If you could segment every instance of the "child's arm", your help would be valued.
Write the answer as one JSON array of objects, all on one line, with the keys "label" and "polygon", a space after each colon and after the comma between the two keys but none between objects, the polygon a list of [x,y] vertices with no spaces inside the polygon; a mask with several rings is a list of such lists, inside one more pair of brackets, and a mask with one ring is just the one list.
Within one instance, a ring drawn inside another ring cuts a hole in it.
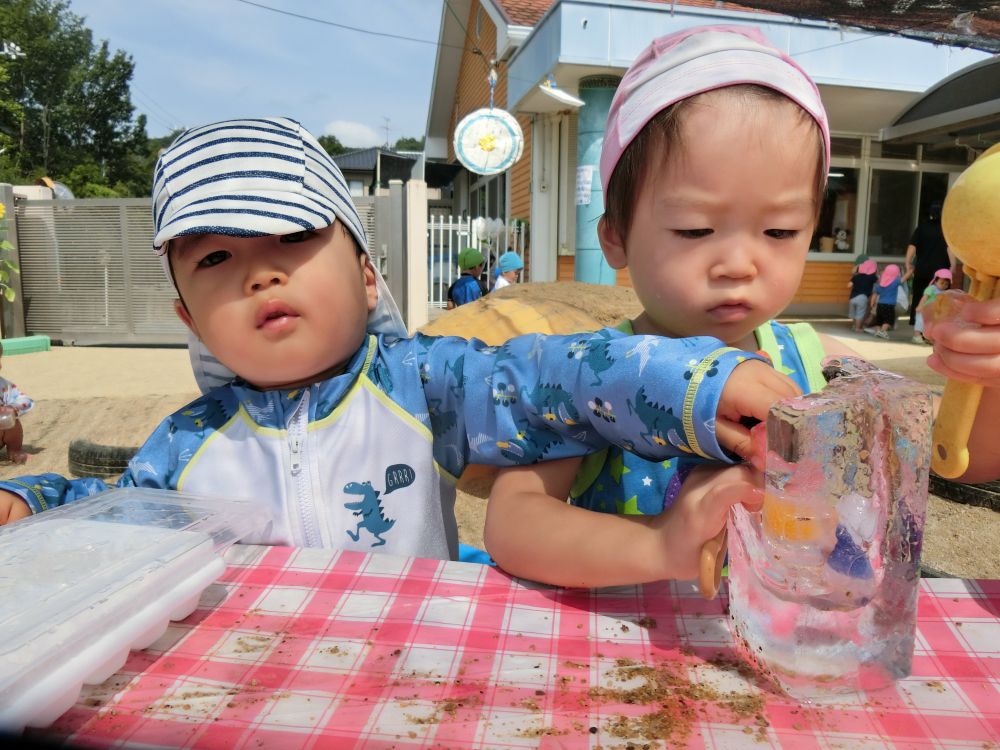
[{"label": "child's arm", "polygon": [[486,347],[481,341],[417,336],[409,349],[392,343],[384,350],[405,362],[416,349],[415,366],[420,368],[438,455],[439,444],[459,452],[458,468],[470,462],[507,465],[578,456],[614,443],[653,461],[690,454],[731,462],[726,449],[745,456],[750,449],[749,430],[740,424],[741,417],[765,418],[771,403],[798,393],[794,383],[759,360],[759,356],[727,347],[712,338],[671,339],[648,336],[625,337],[621,332],[608,330],[565,336],[520,335],[500,347]]},{"label": "child's arm", "polygon": [[16,385],[4,379],[3,379],[2,401],[5,406],[9,406],[13,408],[18,419],[33,408],[34,404],[33,400],[20,392]]},{"label": "child's arm", "polygon": [[[24,476],[0,482],[0,494],[6,499],[8,495],[17,498],[29,511],[24,515],[30,515],[81,500],[109,489],[113,486],[100,479],[94,478],[68,479],[54,473],[46,473],[40,475]],[[0,511],[0,525],[2,525],[2,511]],[[14,507],[20,507],[16,502]]]},{"label": "child's arm", "polygon": [[[69,479],[54,473],[18,477],[13,479],[0,481],[0,525],[9,521],[17,520],[18,514],[29,515],[82,500],[111,488],[137,486],[162,489],[175,489],[181,438],[180,433],[170,428],[174,425],[173,416],[163,421],[133,458],[128,467],[116,484],[110,484],[99,478]],[[4,517],[4,506],[14,507],[13,513],[9,511],[7,521]]]},{"label": "child's arm", "polygon": [[[927,362],[930,367],[950,379],[979,384],[984,388],[968,444],[971,465],[959,481],[977,483],[1000,479],[1000,444],[997,427],[1000,422],[1000,298],[984,302],[968,301],[962,306],[959,321],[927,321],[925,334],[933,341],[934,350]],[[974,323],[978,326],[969,326],[962,323]]]},{"label": "child's arm", "polygon": [[916,252],[916,246],[912,243],[907,246],[905,253],[904,266],[904,278],[908,278],[914,272],[914,263]]},{"label": "child's arm", "polygon": [[862,358],[863,359],[862,355],[837,338],[827,334],[817,333],[823,348],[825,356],[846,356]]},{"label": "child's arm", "polygon": [[28,516],[33,514],[27,503],[18,495],[12,492],[0,490],[0,526],[4,525]]},{"label": "child's arm", "polygon": [[553,585],[581,587],[595,587],[631,584],[666,579],[692,579],[698,577],[701,546],[723,529],[730,506],[740,502],[756,508],[762,498],[757,476],[747,466],[715,467],[704,466],[694,469],[681,488],[674,504],[663,513],[653,516],[625,516],[592,511],[567,504],[565,500],[579,465],[579,458],[501,470],[493,486],[487,508],[485,546],[499,566],[513,575]]}]

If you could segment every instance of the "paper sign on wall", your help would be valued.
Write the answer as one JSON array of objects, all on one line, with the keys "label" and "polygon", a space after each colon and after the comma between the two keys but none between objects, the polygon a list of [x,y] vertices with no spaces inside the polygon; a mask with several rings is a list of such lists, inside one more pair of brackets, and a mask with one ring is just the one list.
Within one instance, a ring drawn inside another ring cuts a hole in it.
[{"label": "paper sign on wall", "polygon": [[576,194],[575,201],[576,205],[589,205],[591,200],[593,177],[595,167],[592,165],[577,166],[576,177]]}]

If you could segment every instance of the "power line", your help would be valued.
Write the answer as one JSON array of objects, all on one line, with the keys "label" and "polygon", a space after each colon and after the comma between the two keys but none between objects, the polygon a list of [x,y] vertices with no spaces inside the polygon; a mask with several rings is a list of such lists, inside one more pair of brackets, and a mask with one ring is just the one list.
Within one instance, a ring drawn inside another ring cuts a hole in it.
[{"label": "power line", "polygon": [[[461,19],[453,8],[448,0],[443,0],[445,8],[448,10],[458,24],[463,33],[463,39],[468,39],[469,36],[467,28]],[[490,62],[486,60],[485,54],[476,46],[473,46],[471,51],[474,55],[478,55],[483,62],[489,72],[493,67]],[[494,66],[497,61],[493,60]],[[461,49],[465,50],[464,45]]]},{"label": "power line", "polygon": [[464,50],[465,48],[436,41],[377,31],[335,22],[268,6],[251,0],[235,0],[238,2],[276,13],[312,22],[347,30],[370,35],[430,45],[437,47],[447,47]]},{"label": "power line", "polygon": [[163,128],[168,132],[172,132],[177,129],[175,126],[159,117],[151,111],[149,107],[139,101],[139,106],[135,109],[142,110],[144,115],[145,113],[149,121]]},{"label": "power line", "polygon": [[167,126],[171,131],[182,127],[181,123],[182,121],[161,105],[133,82],[130,86],[133,97],[147,109],[150,117]]},{"label": "power line", "polygon": [[133,104],[134,108],[138,110],[142,110],[150,122],[154,122],[170,131],[175,129],[174,124],[156,113],[149,104],[134,92],[132,92]]}]

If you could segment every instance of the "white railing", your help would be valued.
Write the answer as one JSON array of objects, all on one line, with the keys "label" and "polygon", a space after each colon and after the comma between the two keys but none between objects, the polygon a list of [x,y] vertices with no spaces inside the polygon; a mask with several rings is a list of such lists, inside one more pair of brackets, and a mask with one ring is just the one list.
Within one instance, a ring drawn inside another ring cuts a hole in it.
[{"label": "white railing", "polygon": [[524,259],[527,240],[527,224],[515,219],[506,224],[502,221],[483,217],[471,218],[432,215],[428,219],[428,279],[429,307],[434,308],[447,308],[447,290],[460,273],[458,266],[458,255],[465,247],[476,247],[481,251],[485,260],[484,279],[493,280],[493,268],[498,257],[509,249],[515,251]]}]

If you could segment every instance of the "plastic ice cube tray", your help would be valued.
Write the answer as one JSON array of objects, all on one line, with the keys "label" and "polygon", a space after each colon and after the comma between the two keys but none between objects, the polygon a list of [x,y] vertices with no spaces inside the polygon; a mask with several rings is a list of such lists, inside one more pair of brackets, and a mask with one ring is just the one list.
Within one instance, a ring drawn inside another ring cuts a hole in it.
[{"label": "plastic ice cube tray", "polygon": [[128,488],[116,490],[0,528],[0,694],[0,730],[20,732],[25,726],[46,726],[74,704],[83,683],[96,684],[104,681],[122,666],[130,649],[146,648],[165,631],[169,620],[183,619],[193,611],[203,590],[226,569],[221,554],[240,537],[260,530],[269,522],[263,511],[250,502],[192,496],[174,492]]}]

